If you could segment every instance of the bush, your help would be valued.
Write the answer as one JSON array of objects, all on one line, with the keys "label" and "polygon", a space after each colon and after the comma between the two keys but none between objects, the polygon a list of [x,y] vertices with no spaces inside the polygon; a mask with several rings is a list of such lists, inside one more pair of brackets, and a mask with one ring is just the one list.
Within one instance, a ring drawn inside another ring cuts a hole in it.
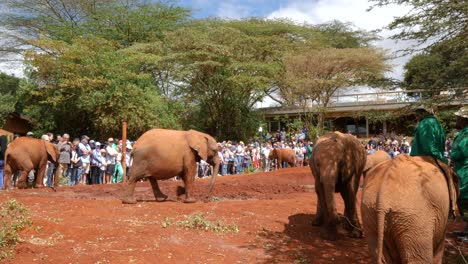
[{"label": "bush", "polygon": [[29,216],[29,211],[22,203],[15,200],[16,199],[11,199],[2,204],[0,208],[0,218],[1,222],[0,237],[0,259],[4,259],[11,256],[16,245],[20,241],[19,232],[24,229],[32,226],[32,221]]}]

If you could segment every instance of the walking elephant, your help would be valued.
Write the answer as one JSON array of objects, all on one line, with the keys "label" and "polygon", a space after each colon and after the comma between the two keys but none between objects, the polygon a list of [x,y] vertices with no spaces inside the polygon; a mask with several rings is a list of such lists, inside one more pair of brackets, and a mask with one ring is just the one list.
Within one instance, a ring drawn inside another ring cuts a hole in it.
[{"label": "walking elephant", "polygon": [[[44,187],[43,183],[43,179],[46,171],[47,161],[53,162],[56,169],[58,165],[59,150],[55,145],[45,140],[25,137],[21,137],[16,139],[8,145],[5,155],[5,164],[4,189],[10,188],[11,181],[13,173],[20,171],[20,175],[18,179],[17,188],[27,188],[27,177],[30,171],[35,170],[36,172],[36,188]],[[54,188],[58,186],[58,176],[57,171],[54,174]]]},{"label": "walking elephant", "polygon": [[196,202],[191,196],[192,188],[196,173],[196,162],[203,160],[213,166],[212,176],[209,190],[210,192],[215,182],[215,178],[219,172],[220,160],[218,153],[218,146],[216,140],[210,135],[193,130],[187,131],[182,131],[159,129],[153,129],[144,133],[137,141],[133,147],[132,153],[133,159],[133,166],[128,184],[125,188],[122,203],[133,204],[137,202],[134,196],[134,191],[136,182],[143,178],[148,178],[152,186],[153,192],[157,201],[164,201],[168,197],[160,191],[157,180],[167,179],[177,176],[181,177],[185,186],[185,198],[184,202]]},{"label": "walking elephant", "polygon": [[283,162],[287,162],[290,167],[294,167],[296,163],[296,156],[294,150],[289,148],[283,148],[279,149],[274,149],[270,151],[268,159],[272,160],[277,159],[279,168],[283,168]]},{"label": "walking elephant", "polygon": [[315,144],[309,164],[315,179],[315,188],[318,199],[316,216],[312,225],[321,225],[322,227],[320,234],[322,238],[329,240],[335,240],[337,236],[337,232],[338,216],[336,210],[334,193],[339,192],[344,200],[345,206],[344,215],[347,221],[344,223],[344,227],[350,232],[350,236],[355,237],[361,237],[362,235],[356,210],[356,195],[359,187],[359,183],[366,161],[366,153],[364,148],[361,144],[354,136],[345,134],[338,132],[330,132],[318,139]]},{"label": "walking elephant", "polygon": [[375,263],[441,263],[444,251],[444,244],[449,212],[453,212],[454,205],[458,195],[458,177],[447,165],[428,156],[417,156],[399,155],[393,160],[382,162],[368,172],[365,178],[362,196],[361,211],[363,226],[370,253]]},{"label": "walking elephant", "polygon": [[386,152],[382,150],[380,150],[376,152],[367,156],[366,163],[363,171],[364,175],[365,176],[368,171],[375,166],[380,163],[384,161],[390,160],[392,159],[390,155]]}]

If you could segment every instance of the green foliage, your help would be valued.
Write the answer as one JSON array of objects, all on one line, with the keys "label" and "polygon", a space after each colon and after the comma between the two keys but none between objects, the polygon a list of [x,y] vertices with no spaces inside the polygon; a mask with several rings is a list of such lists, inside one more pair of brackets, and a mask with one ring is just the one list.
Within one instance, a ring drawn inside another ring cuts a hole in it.
[{"label": "green foliage", "polygon": [[173,29],[188,18],[190,14],[190,10],[181,7],[175,6],[173,1],[119,0],[59,0],[55,1],[45,0],[3,0],[10,11],[0,21],[9,29],[22,32],[23,34],[14,38],[22,44],[31,44],[30,41],[37,37],[43,37],[70,42],[76,38],[82,36],[93,35],[118,42],[125,45],[140,41],[150,41],[161,37],[165,31]]},{"label": "green foliage", "polygon": [[455,130],[454,129],[456,126],[456,122],[457,118],[458,117],[453,114],[458,110],[444,110],[436,113],[436,116],[437,118],[441,123],[444,127],[447,133],[447,135],[452,134],[453,137]]},{"label": "green foliage", "polygon": [[405,66],[405,71],[404,86],[408,89],[422,89],[432,91],[424,94],[427,98],[439,94],[441,89],[456,87],[463,87],[468,86],[468,81],[466,77],[468,74],[468,54],[465,41],[465,47],[461,46],[456,46],[451,43],[453,41],[447,41],[435,45],[428,51],[413,57]]},{"label": "green foliage", "polygon": [[[411,0],[371,0],[377,7],[391,4],[406,5],[412,9],[405,16],[397,17],[388,25],[389,29],[399,33],[392,35],[392,39],[411,40],[417,44],[403,51],[409,53],[422,49],[424,53],[414,56],[405,66],[405,76],[403,86],[409,89],[423,89],[431,91],[424,96],[430,98],[439,94],[439,90],[454,87],[463,87],[468,85],[466,77],[468,73],[468,22],[468,1]],[[460,90],[458,95],[462,94]]]},{"label": "green foliage", "polygon": [[[84,133],[97,136],[104,135],[119,135],[122,120],[128,121],[129,137],[137,137],[149,128],[175,126],[174,115],[159,95],[152,82],[151,75],[140,72],[136,62],[119,50],[119,46],[109,41],[99,38],[79,38],[72,41],[72,44],[48,39],[42,39],[35,41],[36,45],[48,50],[48,53],[37,53],[31,52],[27,54],[26,61],[31,67],[38,70],[31,71],[30,77],[32,81],[23,85],[22,95],[26,106],[25,112],[35,120],[38,129],[66,132],[77,134]],[[77,131],[70,131],[75,127]]]},{"label": "green foliage", "polygon": [[17,103],[16,95],[19,85],[20,79],[0,72],[0,129],[4,124],[8,115],[15,111]]},{"label": "green foliage", "polygon": [[391,4],[406,5],[411,7],[411,11],[403,16],[395,18],[388,26],[389,29],[398,32],[392,36],[393,39],[416,40],[420,44],[428,44],[429,41],[435,44],[451,39],[457,39],[465,44],[468,37],[468,1],[450,1],[428,0],[371,0],[377,7]]},{"label": "green foliage", "polygon": [[29,211],[22,203],[15,200],[14,198],[3,203],[0,207],[0,218],[1,222],[0,237],[0,259],[4,259],[12,256],[14,248],[20,239],[19,232],[24,229],[32,226],[32,221],[29,216]]}]

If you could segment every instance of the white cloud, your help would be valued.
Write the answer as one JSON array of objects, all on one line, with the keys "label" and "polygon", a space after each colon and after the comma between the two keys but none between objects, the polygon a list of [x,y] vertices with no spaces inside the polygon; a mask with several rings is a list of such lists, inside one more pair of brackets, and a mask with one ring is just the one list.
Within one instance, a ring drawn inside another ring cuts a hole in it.
[{"label": "white cloud", "polygon": [[[369,12],[365,11],[372,5],[366,0],[320,0],[316,1],[291,1],[286,5],[268,15],[267,18],[289,18],[296,22],[301,23],[306,22],[312,24],[318,24],[336,20],[353,23],[356,27],[370,31],[373,30],[381,29],[392,21],[397,16],[403,15],[410,11],[409,7],[401,5],[391,5],[380,8],[375,8]],[[387,30],[383,30],[380,35],[386,39],[376,42],[376,45],[389,50],[393,53],[400,49],[408,46],[407,42],[396,42],[386,38],[393,34]],[[411,58],[407,56],[405,57],[397,58],[390,61],[393,66],[393,71],[387,75],[400,80],[403,76],[403,65]]]}]

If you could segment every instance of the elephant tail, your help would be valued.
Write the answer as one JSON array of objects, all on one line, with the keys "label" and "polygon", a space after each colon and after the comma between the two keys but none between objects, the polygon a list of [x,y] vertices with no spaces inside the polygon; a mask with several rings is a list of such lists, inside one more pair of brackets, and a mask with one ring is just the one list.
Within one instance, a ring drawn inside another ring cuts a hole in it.
[{"label": "elephant tail", "polygon": [[384,178],[380,187],[380,189],[377,195],[376,207],[377,217],[377,263],[383,263],[383,248],[385,229],[385,223],[386,211],[384,207],[383,195],[385,184],[386,186],[385,179],[386,179],[388,174],[386,172],[383,177],[385,177]]},{"label": "elephant tail", "polygon": [[385,211],[382,209],[378,209],[377,212],[377,250],[378,248],[377,255],[377,263],[382,263],[383,255],[383,248],[384,236],[385,216]]}]

